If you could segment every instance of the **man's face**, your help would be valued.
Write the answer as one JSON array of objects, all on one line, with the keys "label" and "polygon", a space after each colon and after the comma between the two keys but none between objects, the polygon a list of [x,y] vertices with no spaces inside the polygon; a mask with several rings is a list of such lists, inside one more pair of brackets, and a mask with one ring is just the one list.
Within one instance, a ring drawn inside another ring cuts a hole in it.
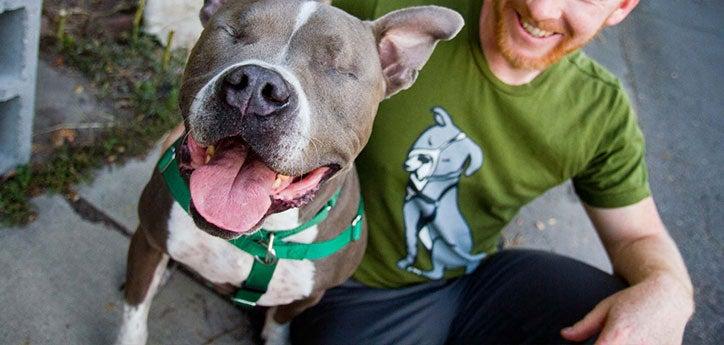
[{"label": "man's face", "polygon": [[502,54],[514,67],[541,70],[556,62],[565,55],[583,46],[589,41],[606,25],[606,21],[617,8],[622,0],[493,0],[493,6],[495,13],[495,39]]}]

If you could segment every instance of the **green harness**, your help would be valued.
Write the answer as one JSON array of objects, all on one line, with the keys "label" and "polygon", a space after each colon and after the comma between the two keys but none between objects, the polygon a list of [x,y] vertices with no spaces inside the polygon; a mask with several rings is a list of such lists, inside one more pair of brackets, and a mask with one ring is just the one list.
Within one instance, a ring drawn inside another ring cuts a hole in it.
[{"label": "green harness", "polygon": [[[304,224],[289,230],[270,231],[262,229],[252,234],[229,240],[231,244],[253,256],[254,260],[249,276],[232,298],[233,301],[245,306],[255,306],[260,297],[267,291],[269,283],[277,265],[278,259],[307,260],[318,260],[334,254],[349,243],[360,239],[362,232],[362,219],[364,211],[364,203],[361,195],[358,207],[357,214],[349,226],[338,235],[330,240],[306,244],[284,241],[288,237],[299,233],[324,221],[336,203],[340,194],[339,189],[315,216]],[[176,150],[182,139],[178,139],[169,149],[164,152],[157,165],[158,170],[162,173],[166,184],[173,197],[186,212],[190,211],[191,198],[189,188],[181,176],[176,158]]]}]

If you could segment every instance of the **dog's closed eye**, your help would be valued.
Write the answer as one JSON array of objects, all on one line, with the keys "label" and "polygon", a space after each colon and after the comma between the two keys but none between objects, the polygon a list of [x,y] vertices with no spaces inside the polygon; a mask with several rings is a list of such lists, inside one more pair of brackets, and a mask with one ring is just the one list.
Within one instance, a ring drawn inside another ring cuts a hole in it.
[{"label": "dog's closed eye", "polygon": [[343,54],[344,42],[335,36],[328,36],[322,41],[326,42],[318,47],[315,52],[314,60],[322,66],[323,70],[328,76],[335,77],[343,76],[353,80],[358,80],[358,75],[355,68],[346,60],[344,54]]},{"label": "dog's closed eye", "polygon": [[236,28],[226,25],[221,25],[216,28],[223,32],[227,35],[232,38],[234,44],[241,44],[245,45],[252,44],[258,40],[245,32],[247,31],[242,28]]},{"label": "dog's closed eye", "polygon": [[357,74],[352,71],[354,70],[338,67],[334,67],[330,68],[327,68],[325,72],[329,75],[340,76],[344,76],[354,80],[358,80]]}]

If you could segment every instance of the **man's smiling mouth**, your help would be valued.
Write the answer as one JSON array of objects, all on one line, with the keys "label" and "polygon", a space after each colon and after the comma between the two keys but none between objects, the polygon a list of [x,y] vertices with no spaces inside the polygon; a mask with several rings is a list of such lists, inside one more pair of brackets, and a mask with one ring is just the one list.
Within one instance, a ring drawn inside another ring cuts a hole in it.
[{"label": "man's smiling mouth", "polygon": [[516,15],[519,22],[521,26],[527,33],[536,38],[547,38],[552,36],[556,34],[555,32],[550,32],[542,29],[536,26],[525,19],[523,19],[521,15],[516,11]]}]

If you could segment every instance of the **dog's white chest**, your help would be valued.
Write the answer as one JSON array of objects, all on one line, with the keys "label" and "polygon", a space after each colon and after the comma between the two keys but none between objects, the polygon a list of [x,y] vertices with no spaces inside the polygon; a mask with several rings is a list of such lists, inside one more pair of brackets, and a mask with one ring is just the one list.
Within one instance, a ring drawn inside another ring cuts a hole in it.
[{"label": "dog's white chest", "polygon": [[[167,249],[170,256],[174,259],[186,265],[207,279],[215,283],[228,283],[238,286],[249,277],[254,258],[249,254],[237,248],[225,240],[211,235],[197,228],[190,216],[175,202],[171,211],[168,224],[169,234],[167,242]],[[315,267],[313,262],[309,260],[292,260],[280,259],[270,282],[268,290],[258,301],[259,305],[269,306],[287,304],[310,295],[314,284]],[[308,243],[315,239],[317,231],[315,226],[289,239],[295,242]],[[288,211],[277,217],[296,217],[297,213]],[[288,220],[276,219],[275,223],[291,224]]]}]

